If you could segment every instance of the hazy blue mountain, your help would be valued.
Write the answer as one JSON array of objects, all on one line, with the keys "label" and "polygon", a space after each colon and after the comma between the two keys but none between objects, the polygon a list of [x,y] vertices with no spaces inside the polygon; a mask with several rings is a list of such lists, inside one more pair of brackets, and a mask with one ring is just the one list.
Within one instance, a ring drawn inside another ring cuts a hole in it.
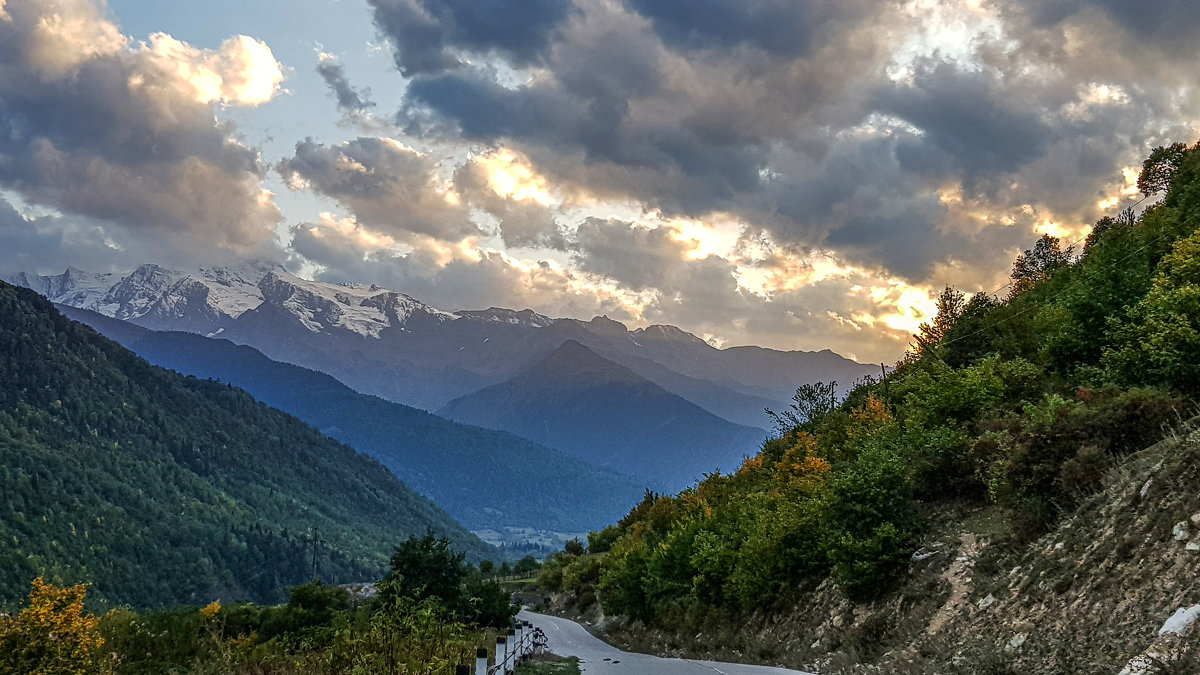
[{"label": "hazy blue mountain", "polygon": [[450,402],[438,412],[452,419],[511,432],[560,449],[582,459],[667,484],[673,490],[694,482],[703,472],[735,470],[745,456],[757,453],[766,434],[759,429],[737,425],[718,417],[651,382],[627,368],[602,357],[577,341],[569,340],[545,358],[511,379]]},{"label": "hazy blue mountain", "polygon": [[187,374],[233,383],[266,404],[292,414],[326,434],[378,459],[409,485],[438,504],[470,529],[518,527],[580,532],[601,527],[620,518],[641,498],[648,483],[592,465],[509,433],[456,423],[417,409],[358,393],[326,374],[271,360],[253,348],[186,333],[151,331],[85,310],[62,308],[65,313],[120,341],[150,362]]}]

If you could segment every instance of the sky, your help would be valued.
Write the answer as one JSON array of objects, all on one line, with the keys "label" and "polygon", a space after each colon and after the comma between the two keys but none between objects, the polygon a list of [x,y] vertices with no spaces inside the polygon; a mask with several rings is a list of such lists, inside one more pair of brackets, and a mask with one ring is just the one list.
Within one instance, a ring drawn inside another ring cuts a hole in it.
[{"label": "sky", "polygon": [[865,362],[896,361],[947,284],[969,292],[1002,292],[1014,257],[1045,232],[1076,243],[1096,220],[1139,203],[1136,175],[1150,148],[1199,136],[1200,4],[1186,0],[995,0],[885,2],[861,0],[262,0],[0,0],[0,272],[123,271],[149,261],[180,269],[252,259],[273,261],[308,279],[380,284],[447,310],[501,306],[585,319],[604,314],[632,326],[675,324],[720,346],[755,344],[781,349],[830,349]]}]

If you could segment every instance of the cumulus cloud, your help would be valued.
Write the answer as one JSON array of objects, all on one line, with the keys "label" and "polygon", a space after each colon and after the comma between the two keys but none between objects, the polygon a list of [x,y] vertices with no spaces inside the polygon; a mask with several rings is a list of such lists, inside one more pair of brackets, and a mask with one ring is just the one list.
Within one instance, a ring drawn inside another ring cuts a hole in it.
[{"label": "cumulus cloud", "polygon": [[459,244],[452,244],[426,237],[410,237],[404,245],[396,246],[386,236],[349,219],[326,216],[317,222],[298,225],[293,230],[294,238],[290,248],[299,261],[319,265],[315,277],[334,282],[369,282],[404,291],[444,309],[472,309],[492,306],[531,307],[558,316],[592,316],[603,314],[626,320],[634,320],[637,311],[622,293],[551,262],[520,260],[497,251],[485,251]]},{"label": "cumulus cloud", "polygon": [[438,163],[431,158],[390,138],[361,137],[337,146],[327,146],[308,139],[296,144],[294,156],[281,161],[277,168],[282,177],[292,186],[308,188],[337,200],[352,210],[361,224],[389,232],[413,232],[443,239],[458,239],[482,233],[479,227],[470,217],[468,210],[456,193],[443,183],[438,174]]},{"label": "cumulus cloud", "polygon": [[284,78],[281,64],[277,62],[266,43],[244,35],[235,36],[224,41],[218,50],[199,49],[164,33],[150,35],[149,44],[142,47],[138,55],[148,70],[160,72],[144,72],[134,75],[134,81],[140,85],[145,79],[158,77],[167,80],[166,86],[172,86],[199,103],[217,103],[254,106],[268,102],[279,92]]},{"label": "cumulus cloud", "polygon": [[249,38],[232,38],[215,51],[200,50],[159,33],[146,45],[132,45],[97,5],[85,0],[19,0],[5,3],[8,18],[0,21],[0,122],[5,130],[0,136],[0,186],[19,193],[25,200],[82,217],[115,223],[131,232],[167,236],[200,250],[214,247],[230,251],[255,252],[269,240],[280,215],[272,197],[260,184],[265,172],[256,150],[238,142],[233,125],[215,120],[212,103],[259,104],[276,94],[281,70],[265,45]]},{"label": "cumulus cloud", "polygon": [[511,153],[493,152],[478,156],[458,167],[454,175],[454,187],[471,205],[488,213],[498,220],[502,240],[507,247],[540,247],[563,250],[567,247],[566,237],[556,218],[552,208],[553,198],[549,193],[545,181],[533,174],[526,163]]}]

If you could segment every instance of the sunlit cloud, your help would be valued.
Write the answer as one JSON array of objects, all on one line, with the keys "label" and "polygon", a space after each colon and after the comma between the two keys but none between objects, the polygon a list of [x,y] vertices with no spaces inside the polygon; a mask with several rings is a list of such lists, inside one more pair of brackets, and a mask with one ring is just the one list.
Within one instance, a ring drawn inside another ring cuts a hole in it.
[{"label": "sunlit cloud", "polygon": [[499,196],[519,201],[530,200],[549,207],[559,201],[552,195],[546,178],[537,174],[526,159],[506,148],[478,155],[474,160],[485,171],[489,187]]}]

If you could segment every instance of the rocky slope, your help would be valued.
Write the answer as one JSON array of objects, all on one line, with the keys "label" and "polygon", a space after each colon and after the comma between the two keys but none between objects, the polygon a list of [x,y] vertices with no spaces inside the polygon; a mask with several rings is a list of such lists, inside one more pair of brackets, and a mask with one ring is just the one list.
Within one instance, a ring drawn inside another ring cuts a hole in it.
[{"label": "rocky slope", "polygon": [[[607,639],[628,648],[673,655],[730,660],[745,659],[826,673],[1200,673],[1200,642],[1193,624],[1200,612],[1200,421],[1197,417],[1163,441],[1129,457],[1107,474],[1102,487],[1050,533],[1025,546],[1008,545],[1004,521],[993,508],[964,505],[925,515],[933,526],[914,555],[908,580],[899,590],[872,604],[849,603],[828,580],[804,595],[802,604],[748,617],[716,614],[701,618],[690,630],[670,633],[649,629],[639,623],[604,617],[594,604],[584,618],[603,627]],[[571,615],[572,597],[556,597],[558,611]]]}]

